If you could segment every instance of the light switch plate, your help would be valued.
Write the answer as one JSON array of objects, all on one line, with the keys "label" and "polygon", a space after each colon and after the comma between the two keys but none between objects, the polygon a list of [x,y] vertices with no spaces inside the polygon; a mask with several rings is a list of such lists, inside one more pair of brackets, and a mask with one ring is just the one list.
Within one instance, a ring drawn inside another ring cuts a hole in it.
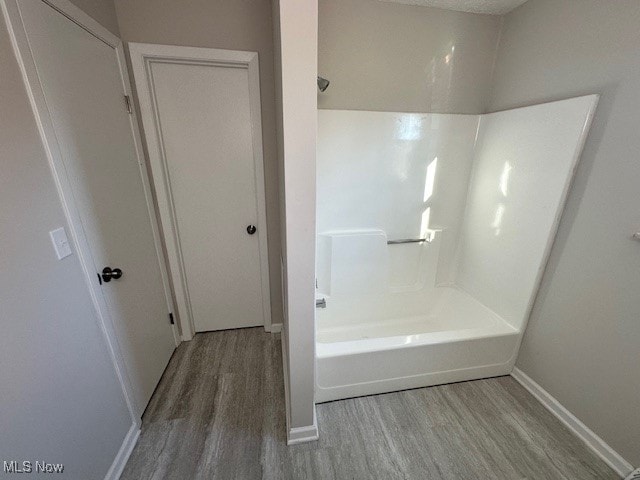
[{"label": "light switch plate", "polygon": [[65,229],[62,227],[55,230],[49,232],[50,236],[52,242],[58,259],[60,260],[72,254],[71,246],[67,237]]}]

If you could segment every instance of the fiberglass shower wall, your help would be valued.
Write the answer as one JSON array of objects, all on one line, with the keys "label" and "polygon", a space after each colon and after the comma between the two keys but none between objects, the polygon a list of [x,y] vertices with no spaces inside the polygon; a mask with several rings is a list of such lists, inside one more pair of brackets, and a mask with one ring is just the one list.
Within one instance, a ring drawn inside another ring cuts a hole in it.
[{"label": "fiberglass shower wall", "polygon": [[[328,298],[328,308],[358,303],[357,307],[344,309],[355,322],[356,311],[370,319],[388,319],[423,314],[437,298],[438,286],[453,286],[466,292],[517,329],[522,327],[539,280],[581,146],[585,124],[597,98],[591,96],[486,115],[407,114],[403,113],[319,110],[317,239],[318,243],[317,268],[318,294]],[[394,296],[413,291],[412,302],[394,301]],[[423,240],[419,243],[392,243],[399,240]],[[415,303],[415,293],[423,300]]]},{"label": "fiberglass shower wall", "polygon": [[[594,95],[480,116],[328,111],[319,111],[318,190],[318,294],[326,297],[326,308],[318,310],[316,318],[316,401],[323,401],[507,374],[512,370],[528,314],[540,280],[598,97]],[[418,243],[393,243],[399,240],[424,240]]]},{"label": "fiberglass shower wall", "polygon": [[455,281],[457,285],[516,328],[523,329],[554,239],[557,226],[598,98],[594,95],[576,98],[481,116],[468,199],[459,245]]},{"label": "fiberglass shower wall", "polygon": [[[383,112],[320,110],[317,174],[318,291],[327,296],[356,295],[371,295],[393,292],[427,290],[435,284],[452,282],[455,251],[464,213],[479,117],[474,115],[410,114]],[[430,243],[387,245],[388,241],[428,238]]]}]

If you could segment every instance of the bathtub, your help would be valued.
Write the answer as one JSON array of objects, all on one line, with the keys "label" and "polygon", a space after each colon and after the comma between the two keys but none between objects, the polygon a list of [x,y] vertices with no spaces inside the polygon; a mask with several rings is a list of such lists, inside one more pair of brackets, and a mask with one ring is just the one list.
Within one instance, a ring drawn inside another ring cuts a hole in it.
[{"label": "bathtub", "polygon": [[[317,314],[316,379],[316,403],[346,398],[508,374],[512,370],[521,332],[458,287],[438,287],[427,297],[422,291],[371,297],[327,298],[327,309],[320,309]],[[396,316],[388,315],[395,311]]]},{"label": "bathtub", "polygon": [[326,307],[316,310],[316,398],[319,402],[507,374],[511,371],[542,276],[597,101],[594,95],[477,116],[320,110],[318,116],[316,292],[326,300]]}]

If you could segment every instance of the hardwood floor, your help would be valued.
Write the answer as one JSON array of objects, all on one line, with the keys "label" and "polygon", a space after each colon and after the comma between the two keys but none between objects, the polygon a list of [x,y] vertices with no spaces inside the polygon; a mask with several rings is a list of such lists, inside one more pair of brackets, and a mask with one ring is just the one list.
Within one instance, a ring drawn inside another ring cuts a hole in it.
[{"label": "hardwood floor", "polygon": [[285,443],[285,407],[279,336],[268,334],[258,328],[200,334],[177,349],[144,415],[142,433],[121,478],[133,480],[148,479],[290,479],[294,480],[317,479],[450,479],[454,480],[479,479],[615,479],[620,478],[597,457],[511,377],[505,377],[433,387],[321,404],[317,407],[320,441],[289,447]]}]

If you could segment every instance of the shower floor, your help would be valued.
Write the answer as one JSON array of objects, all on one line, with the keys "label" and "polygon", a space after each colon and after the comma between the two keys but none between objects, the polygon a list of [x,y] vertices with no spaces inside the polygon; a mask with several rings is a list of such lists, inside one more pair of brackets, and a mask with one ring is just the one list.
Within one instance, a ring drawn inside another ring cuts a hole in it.
[{"label": "shower floor", "polygon": [[331,327],[318,330],[317,341],[321,343],[328,343],[397,336],[402,335],[413,335],[431,332],[438,332],[451,329],[453,327],[444,325],[441,318],[430,316],[417,316],[404,318],[370,322],[365,322],[339,327]]},{"label": "shower floor", "polygon": [[[413,336],[422,334],[483,329],[493,329],[502,327],[505,332],[516,331],[507,322],[464,292],[455,288],[441,288],[437,289],[438,295],[432,300],[433,306],[429,314],[411,315],[410,312],[416,310],[426,310],[425,301],[420,293],[406,294],[400,297],[402,306],[393,311],[399,314],[396,318],[390,317],[390,312],[383,312],[379,308],[377,318],[371,319],[375,314],[365,317],[367,308],[371,308],[370,304],[366,307],[354,305],[352,310],[357,310],[362,313],[362,317],[344,315],[340,320],[340,310],[333,316],[331,310],[333,300],[329,298],[329,307],[318,315],[317,343],[328,343],[400,336]],[[399,295],[388,294],[391,299]],[[342,304],[342,312],[348,308]]]},{"label": "shower floor", "polygon": [[[377,305],[373,299],[365,304],[361,301],[350,305],[348,301],[334,300],[335,311],[331,311],[333,299],[329,298],[327,309],[318,313],[316,338],[317,374],[316,401],[320,402],[371,394],[507,374],[512,369],[519,336],[519,331],[472,297],[459,289],[446,287],[437,289],[431,300],[432,307],[428,315],[411,315],[418,309],[425,310],[425,295],[417,293],[397,295],[391,294]],[[400,314],[395,319],[389,315],[392,310]],[[396,308],[384,308],[383,302]]]}]

